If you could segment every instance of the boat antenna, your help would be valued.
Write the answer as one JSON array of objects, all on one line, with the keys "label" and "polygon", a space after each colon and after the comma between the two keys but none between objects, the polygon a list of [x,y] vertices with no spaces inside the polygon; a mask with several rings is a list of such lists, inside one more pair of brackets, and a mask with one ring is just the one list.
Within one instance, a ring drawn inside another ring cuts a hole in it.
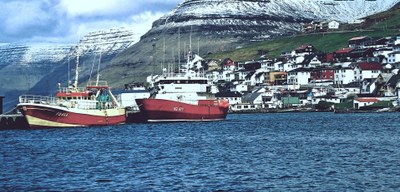
[{"label": "boat antenna", "polygon": [[163,39],[163,59],[161,63],[161,70],[162,72],[164,68],[165,58],[166,53],[165,44],[165,36]]},{"label": "boat antenna", "polygon": [[69,81],[67,81],[69,85],[70,81],[70,55],[69,53],[67,58],[68,62],[68,70],[67,75],[68,73],[67,77],[68,75],[67,79],[68,78],[67,80]]},{"label": "boat antenna", "polygon": [[100,70],[100,66],[102,53],[100,50],[99,60],[97,72],[96,86],[98,86],[100,74],[99,72]]}]

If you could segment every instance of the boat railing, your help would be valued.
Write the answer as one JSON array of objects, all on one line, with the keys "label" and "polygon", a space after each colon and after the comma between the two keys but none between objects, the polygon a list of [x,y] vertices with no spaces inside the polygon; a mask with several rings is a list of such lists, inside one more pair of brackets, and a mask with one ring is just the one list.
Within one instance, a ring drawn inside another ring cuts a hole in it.
[{"label": "boat railing", "polygon": [[28,103],[45,104],[56,104],[56,98],[54,97],[49,96],[31,95],[21,95],[19,98],[19,103]]},{"label": "boat railing", "polygon": [[163,77],[183,77],[181,78],[186,77],[205,77],[207,76],[203,73],[176,73],[172,72],[168,73],[169,72],[164,72],[162,76]]},{"label": "boat railing", "polygon": [[58,93],[59,92],[64,93],[79,92],[85,92],[86,90],[86,88],[84,87],[76,87],[78,88],[70,87],[59,87]]}]

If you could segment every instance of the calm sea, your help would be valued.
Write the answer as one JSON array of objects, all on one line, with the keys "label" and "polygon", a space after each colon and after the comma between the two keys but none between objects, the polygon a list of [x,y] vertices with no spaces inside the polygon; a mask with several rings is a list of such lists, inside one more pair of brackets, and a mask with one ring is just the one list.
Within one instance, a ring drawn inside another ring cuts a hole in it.
[{"label": "calm sea", "polygon": [[230,114],[226,121],[214,122],[138,124],[110,127],[31,130],[0,130],[0,191],[400,191],[400,113],[380,113],[346,114],[320,113],[277,113],[275,114]]}]

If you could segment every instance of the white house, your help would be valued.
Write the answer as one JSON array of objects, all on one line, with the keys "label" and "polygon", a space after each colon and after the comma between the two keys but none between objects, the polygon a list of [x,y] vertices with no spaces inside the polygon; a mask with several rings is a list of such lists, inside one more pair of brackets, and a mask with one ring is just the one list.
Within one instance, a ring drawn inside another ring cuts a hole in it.
[{"label": "white house", "polygon": [[387,63],[388,62],[389,54],[393,52],[393,48],[389,48],[390,47],[386,48],[383,48],[375,49],[374,53],[374,57],[382,56],[386,58],[385,61],[381,62],[383,63]]},{"label": "white house", "polygon": [[329,22],[328,23],[328,29],[339,29],[340,23],[334,20]]},{"label": "white house", "polygon": [[316,56],[312,58],[309,64],[310,67],[315,67],[323,65],[322,64],[322,63],[318,58],[317,56]]},{"label": "white house", "polygon": [[400,51],[395,51],[388,54],[388,63],[391,64],[395,63],[400,62]]},{"label": "white house", "polygon": [[215,97],[219,99],[227,99],[230,105],[237,104],[241,104],[242,102],[242,94],[239,92],[219,92],[215,94]]},{"label": "white house", "polygon": [[288,72],[287,82],[290,86],[291,84],[300,85],[307,85],[309,82],[310,77],[311,79],[311,69],[307,68],[299,68]]},{"label": "white house", "polygon": [[357,63],[354,69],[355,79],[357,81],[361,81],[365,78],[377,78],[379,74],[380,74],[382,69],[382,65],[380,63],[376,62],[364,62],[360,63]]},{"label": "white house", "polygon": [[347,84],[353,82],[355,79],[354,69],[350,67],[345,67],[347,68],[336,69],[334,72],[334,84]]},{"label": "white house", "polygon": [[395,39],[394,44],[396,45],[400,45],[400,36],[396,36]]},{"label": "white house", "polygon": [[279,62],[276,62],[272,65],[274,65],[274,71],[284,71],[284,65],[282,61],[277,61]]},{"label": "white house", "polygon": [[366,93],[367,94],[373,93],[373,92],[376,88],[376,78],[364,78],[362,82],[361,83],[361,88],[360,92],[362,93]]}]

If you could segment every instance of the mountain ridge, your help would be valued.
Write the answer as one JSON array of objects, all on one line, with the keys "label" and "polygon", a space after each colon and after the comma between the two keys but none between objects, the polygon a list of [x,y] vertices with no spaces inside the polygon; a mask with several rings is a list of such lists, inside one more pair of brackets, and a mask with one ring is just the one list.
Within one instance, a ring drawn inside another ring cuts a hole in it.
[{"label": "mountain ridge", "polygon": [[[130,76],[135,77],[131,80],[144,81],[147,76],[153,73],[160,73],[163,63],[177,64],[185,58],[184,53],[189,50],[203,56],[212,53],[234,50],[253,41],[262,41],[297,35],[300,31],[303,23],[316,20],[331,19],[339,19],[343,22],[352,21],[367,16],[365,13],[372,14],[387,10],[397,4],[400,0],[382,1],[350,0],[346,1],[322,0],[318,1],[304,0],[277,0],[261,1],[239,0],[186,0],[169,13],[154,22],[152,28],[142,36],[140,41],[120,54],[111,61],[111,66],[105,70],[108,79],[114,79],[113,85],[118,86],[128,82]],[[115,80],[116,76],[123,77]]]}]

